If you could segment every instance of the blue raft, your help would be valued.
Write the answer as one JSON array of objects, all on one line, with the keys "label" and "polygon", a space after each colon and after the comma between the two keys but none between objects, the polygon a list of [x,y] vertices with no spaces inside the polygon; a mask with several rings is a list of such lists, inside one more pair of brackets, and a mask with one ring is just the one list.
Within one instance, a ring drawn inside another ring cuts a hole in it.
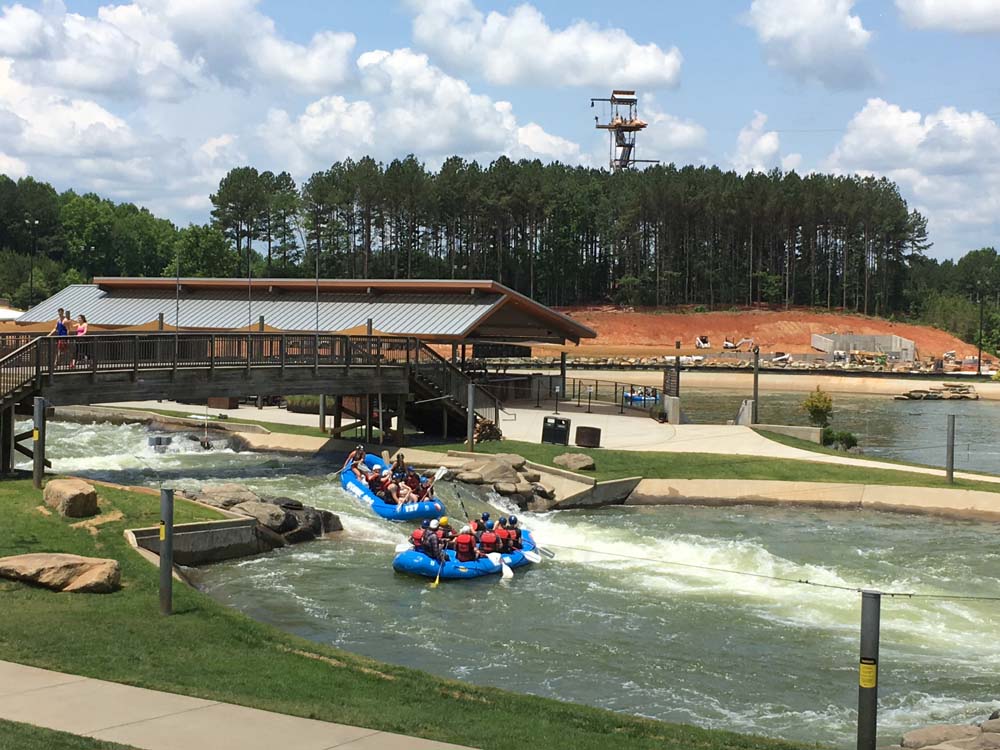
[{"label": "blue raft", "polygon": [[[382,518],[395,521],[406,521],[436,518],[447,513],[444,506],[439,500],[431,500],[409,503],[399,506],[393,503],[387,503],[373,494],[364,481],[360,481],[349,467],[340,473],[342,487],[350,494],[370,506],[373,511]],[[371,468],[382,470],[389,467],[377,456],[367,455],[364,462]]]},{"label": "blue raft", "polygon": [[[424,576],[432,579],[436,578],[440,569],[442,579],[466,579],[501,573],[502,568],[501,564],[495,564],[486,557],[470,562],[458,562],[454,550],[447,550],[448,560],[443,566],[423,553],[415,550],[408,550],[398,554],[393,561],[393,569],[398,572]],[[522,534],[523,550],[501,555],[502,561],[512,568],[519,567],[530,564],[523,552],[535,550],[535,544],[530,531],[523,529]]]},{"label": "blue raft", "polygon": [[635,404],[655,404],[658,400],[658,396],[653,394],[633,393],[623,393],[623,399],[626,403]]}]

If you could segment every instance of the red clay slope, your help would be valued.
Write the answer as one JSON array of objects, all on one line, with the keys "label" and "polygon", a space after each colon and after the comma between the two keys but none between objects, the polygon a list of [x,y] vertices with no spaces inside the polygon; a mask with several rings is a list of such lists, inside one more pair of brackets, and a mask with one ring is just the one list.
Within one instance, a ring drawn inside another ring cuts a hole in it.
[{"label": "red clay slope", "polygon": [[634,352],[668,354],[674,351],[675,341],[680,338],[682,351],[694,351],[695,336],[708,335],[712,351],[720,351],[725,337],[735,342],[745,337],[755,339],[763,352],[807,353],[812,351],[810,342],[812,333],[843,333],[887,335],[895,334],[915,341],[921,358],[953,350],[960,356],[975,354],[976,348],[939,329],[850,314],[826,313],[794,309],[786,311],[750,310],[735,312],[692,313],[649,309],[622,310],[609,307],[559,308],[564,313],[597,331],[598,339],[582,341],[580,347],[568,347],[576,356],[596,356]]}]

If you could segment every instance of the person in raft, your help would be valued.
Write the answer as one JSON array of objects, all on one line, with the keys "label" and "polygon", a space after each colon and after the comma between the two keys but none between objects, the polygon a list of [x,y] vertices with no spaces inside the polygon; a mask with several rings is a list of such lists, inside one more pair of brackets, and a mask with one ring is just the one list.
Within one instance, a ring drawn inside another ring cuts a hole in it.
[{"label": "person in raft", "polygon": [[443,546],[437,534],[439,522],[436,518],[430,521],[428,529],[424,534],[422,538],[423,550],[431,559],[442,562],[447,562],[448,558]]},{"label": "person in raft", "polygon": [[446,549],[454,549],[453,543],[456,536],[455,530],[453,529],[447,516],[441,516],[439,520],[439,525],[438,534],[439,538]]},{"label": "person in raft", "polygon": [[498,520],[494,530],[498,540],[498,550],[502,553],[508,553],[512,551],[510,533],[508,526],[508,518],[502,515]]},{"label": "person in raft", "polygon": [[359,480],[365,480],[364,472],[366,468],[364,461],[366,457],[366,452],[364,446],[359,444],[348,454],[341,471],[345,471],[349,469],[354,473]]},{"label": "person in raft", "polygon": [[512,515],[508,518],[508,530],[510,537],[510,547],[512,551],[514,551],[522,549],[522,542],[521,531],[518,525],[518,520],[516,516]]},{"label": "person in raft", "polygon": [[407,468],[403,454],[398,453],[391,467],[391,471],[393,478],[397,481],[402,481],[407,476]]},{"label": "person in raft", "polygon": [[485,528],[479,539],[479,549],[482,555],[486,555],[500,551],[498,538],[494,530],[494,521],[487,520],[485,523]]},{"label": "person in raft", "polygon": [[454,547],[456,555],[456,560],[460,562],[468,562],[475,561],[479,556],[476,546],[476,540],[469,525],[461,527],[460,533],[454,538]]},{"label": "person in raft", "polygon": [[423,536],[429,532],[430,519],[424,519],[422,522],[420,527],[411,532],[410,541],[415,551],[423,551]]}]

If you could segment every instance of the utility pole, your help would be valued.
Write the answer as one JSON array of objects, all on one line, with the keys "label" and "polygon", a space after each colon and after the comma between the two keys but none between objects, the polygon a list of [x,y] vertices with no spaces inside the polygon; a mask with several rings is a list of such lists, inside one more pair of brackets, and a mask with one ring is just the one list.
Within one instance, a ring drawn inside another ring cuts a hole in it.
[{"label": "utility pole", "polygon": [[977,375],[982,376],[982,353],[983,331],[983,296],[980,288],[980,284],[977,283],[977,292],[979,307],[978,351],[977,362]]},{"label": "utility pole", "polygon": [[30,218],[30,215],[26,215],[24,221],[31,236],[32,244],[30,260],[29,281],[29,293],[28,308],[34,305],[34,269],[35,257],[37,250],[37,229],[40,221]]},{"label": "utility pole", "polygon": [[881,592],[864,590],[862,596],[859,673],[857,750],[876,750],[879,645]]}]

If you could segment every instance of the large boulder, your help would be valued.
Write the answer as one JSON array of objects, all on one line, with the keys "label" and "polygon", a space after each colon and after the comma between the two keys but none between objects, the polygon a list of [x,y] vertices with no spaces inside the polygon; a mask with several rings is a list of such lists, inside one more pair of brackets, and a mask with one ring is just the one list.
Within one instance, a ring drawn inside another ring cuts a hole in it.
[{"label": "large boulder", "polygon": [[96,491],[92,485],[79,479],[53,479],[46,484],[43,495],[45,504],[55,509],[63,516],[77,518],[82,518],[97,515],[99,511]]},{"label": "large boulder", "polygon": [[456,480],[468,484],[484,484],[484,478],[482,474],[477,471],[460,471],[455,477]]},{"label": "large boulder", "polygon": [[82,593],[108,593],[120,587],[120,566],[116,560],[84,557],[72,554],[56,553],[34,553],[0,558],[0,577],[32,584],[58,591]]},{"label": "large boulder", "polygon": [[521,470],[520,473],[522,480],[529,483],[533,483],[541,481],[541,476],[538,471],[530,470]]},{"label": "large boulder", "polygon": [[261,498],[254,492],[245,486],[235,483],[221,483],[202,487],[198,499],[205,503],[228,509],[239,504],[249,502],[260,502]]},{"label": "large boulder", "polygon": [[555,489],[550,485],[539,482],[535,482],[531,485],[533,493],[547,499],[555,499]]},{"label": "large boulder", "polygon": [[279,506],[274,504],[256,501],[248,501],[232,506],[233,511],[255,518],[260,524],[280,533],[287,531],[295,527],[295,519],[287,512]]},{"label": "large boulder", "polygon": [[595,470],[595,464],[593,458],[588,455],[579,453],[566,453],[555,457],[552,462],[556,465],[563,467],[573,471],[588,470]]},{"label": "large boulder", "polygon": [[515,470],[520,471],[525,467],[526,459],[518,454],[503,453],[493,454],[493,460],[501,463],[505,463]]},{"label": "large boulder", "polygon": [[319,510],[322,520],[323,533],[335,532],[343,530],[343,526],[339,516],[327,510]]},{"label": "large boulder", "polygon": [[518,490],[516,484],[511,482],[500,482],[493,484],[493,491],[502,496],[507,496],[515,494]]},{"label": "large boulder", "polygon": [[963,724],[941,724],[926,727],[908,732],[903,735],[901,743],[902,747],[911,750],[918,750],[936,745],[976,738],[983,732],[978,726]]},{"label": "large boulder", "polygon": [[981,727],[984,732],[991,733],[1000,733],[1000,711],[997,711],[992,714],[990,719],[982,723]]},{"label": "large boulder", "polygon": [[516,470],[506,461],[491,460],[485,462],[473,470],[481,474],[483,478],[483,483],[492,484],[500,482],[508,482],[515,483],[519,481],[519,476]]},{"label": "large boulder", "polygon": [[530,498],[523,507],[532,512],[548,512],[557,504],[554,499],[535,494],[528,496]]}]

